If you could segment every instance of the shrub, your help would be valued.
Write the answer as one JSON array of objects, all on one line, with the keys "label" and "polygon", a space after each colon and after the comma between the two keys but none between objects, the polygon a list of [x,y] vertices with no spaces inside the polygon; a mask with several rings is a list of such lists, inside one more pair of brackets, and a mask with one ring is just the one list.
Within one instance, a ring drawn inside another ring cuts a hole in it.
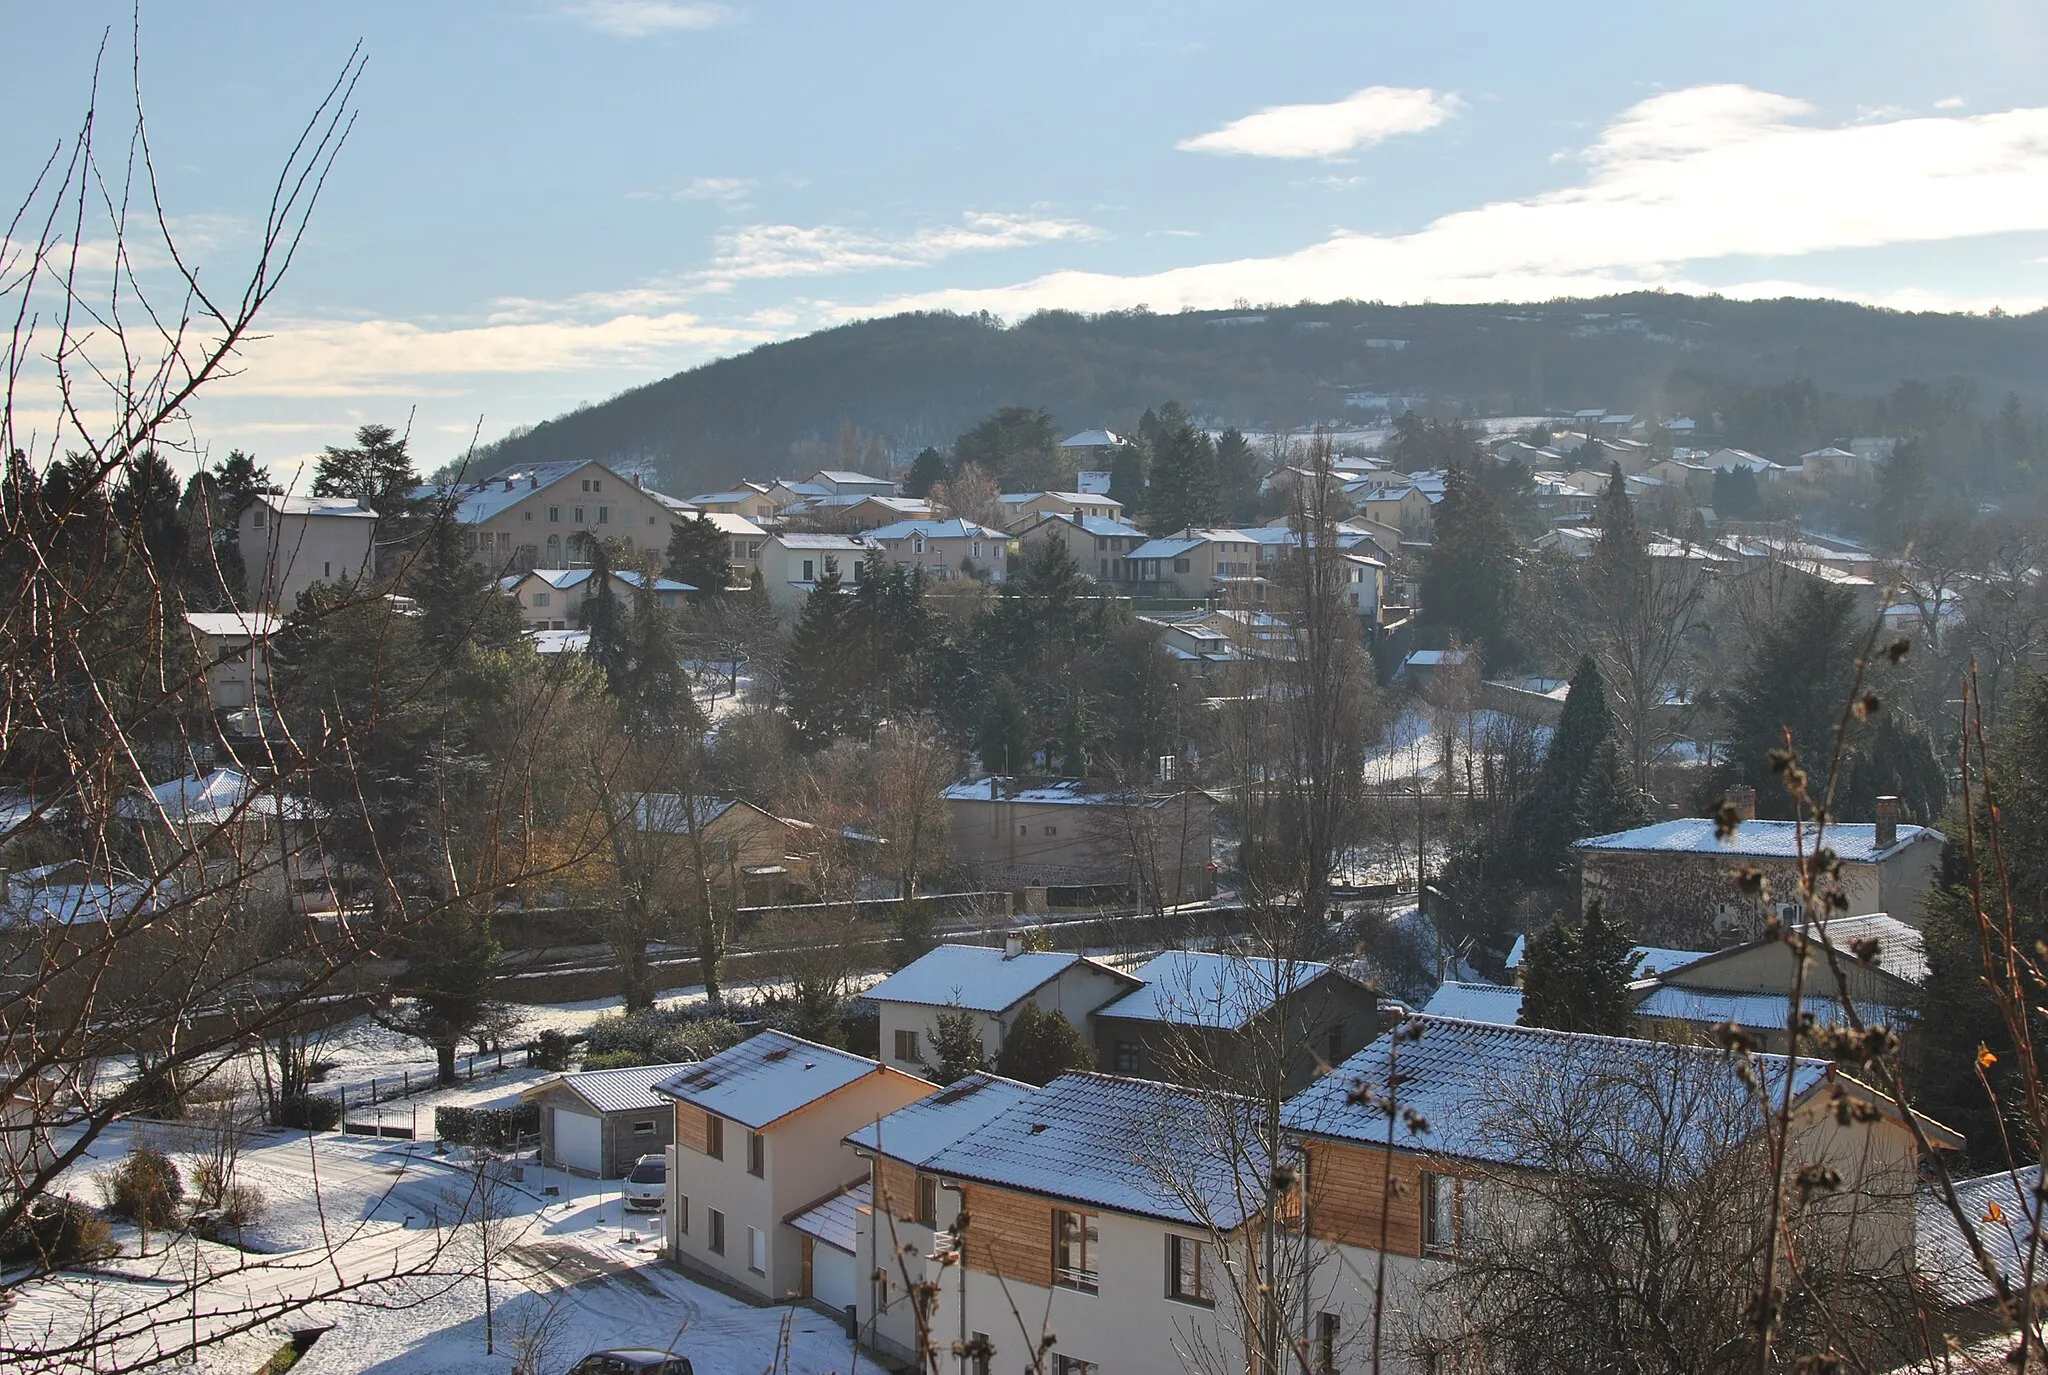
[{"label": "shrub", "polygon": [[566,1071],[569,1067],[573,1051],[573,1043],[568,1034],[558,1029],[550,1028],[541,1031],[535,1039],[531,1054],[532,1063],[537,1067],[554,1072]]},{"label": "shrub", "polygon": [[51,1269],[89,1262],[115,1253],[110,1227],[99,1213],[87,1205],[67,1196],[39,1200],[29,1208],[26,1217],[0,1236],[0,1264],[12,1265],[30,1263]]},{"label": "shrub", "polygon": [[506,1150],[517,1147],[523,1138],[537,1136],[539,1131],[539,1106],[533,1102],[514,1107],[500,1108],[466,1108],[450,1106],[437,1107],[434,1113],[436,1134],[444,1143]]},{"label": "shrub", "polygon": [[1066,1071],[1092,1068],[1095,1057],[1079,1033],[1064,1016],[1027,1002],[1014,1020],[994,1064],[999,1074],[1042,1086]]},{"label": "shrub", "polygon": [[164,1152],[145,1142],[136,1142],[126,1159],[105,1182],[108,1210],[116,1217],[131,1221],[145,1230],[163,1230],[176,1225],[184,1195],[183,1180],[178,1168]]},{"label": "shrub", "polygon": [[666,1063],[703,1060],[728,1049],[745,1039],[745,1032],[736,1022],[722,1017],[698,1021],[665,1031],[655,1038],[652,1046],[653,1058],[649,1063]]},{"label": "shrub", "polygon": [[586,1071],[639,1066],[650,1063],[649,1057],[636,1050],[623,1049],[611,1051],[585,1054],[581,1068]]},{"label": "shrub", "polygon": [[328,1095],[304,1093],[287,1095],[279,1100],[274,1117],[274,1124],[280,1127],[316,1131],[330,1131],[339,1126],[342,1118],[342,1106],[338,1098]]},{"label": "shrub", "polygon": [[267,1198],[258,1187],[240,1183],[228,1183],[219,1192],[219,1204],[215,1207],[193,1215],[192,1230],[207,1240],[232,1245],[240,1244],[246,1232],[259,1223],[267,1207]]}]

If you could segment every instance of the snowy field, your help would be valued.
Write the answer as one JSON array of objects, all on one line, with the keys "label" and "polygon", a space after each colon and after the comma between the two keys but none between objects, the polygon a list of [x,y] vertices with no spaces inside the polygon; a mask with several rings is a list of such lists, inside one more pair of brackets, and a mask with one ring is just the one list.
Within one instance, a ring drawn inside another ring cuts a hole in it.
[{"label": "snowy field", "polygon": [[[89,1321],[114,1330],[99,1348],[42,1368],[75,1372],[176,1351],[201,1337],[199,1371],[248,1375],[286,1340],[291,1329],[332,1325],[295,1369],[311,1375],[432,1375],[436,1372],[508,1372],[519,1335],[551,1312],[553,1331],[540,1370],[561,1371],[592,1350],[628,1344],[673,1349],[706,1375],[847,1372],[856,1368],[851,1344],[835,1321],[802,1307],[752,1307],[693,1282],[659,1262],[657,1218],[623,1213],[615,1184],[575,1179],[525,1163],[523,1179],[500,1184],[493,1281],[495,1353],[487,1353],[476,1226],[452,1226],[474,1179],[460,1153],[437,1157],[428,1145],[279,1131],[266,1134],[245,1152],[236,1177],[265,1191],[264,1220],[244,1241],[262,1253],[158,1235],[144,1251],[133,1228],[121,1232],[122,1254],[97,1267],[24,1285],[0,1322],[10,1342],[54,1346]],[[80,1197],[94,1198],[92,1175],[118,1163],[136,1130],[153,1132],[177,1159],[177,1142],[155,1128],[122,1126],[106,1136],[66,1183]]]}]

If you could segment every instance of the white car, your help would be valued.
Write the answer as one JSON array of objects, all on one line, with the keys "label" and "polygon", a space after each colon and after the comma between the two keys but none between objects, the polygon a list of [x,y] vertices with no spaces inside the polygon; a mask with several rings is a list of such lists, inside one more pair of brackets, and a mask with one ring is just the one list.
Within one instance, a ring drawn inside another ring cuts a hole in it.
[{"label": "white car", "polygon": [[629,1209],[648,1211],[659,1211],[664,1207],[666,1194],[666,1177],[665,1156],[658,1154],[651,1154],[640,1157],[625,1179],[622,1186],[625,1206]]}]

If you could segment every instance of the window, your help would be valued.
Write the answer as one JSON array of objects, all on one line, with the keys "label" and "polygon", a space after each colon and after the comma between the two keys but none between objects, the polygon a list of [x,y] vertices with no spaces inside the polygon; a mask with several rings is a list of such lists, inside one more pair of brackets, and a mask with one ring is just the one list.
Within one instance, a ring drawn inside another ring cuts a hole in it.
[{"label": "window", "polygon": [[970,557],[976,560],[980,560],[983,554],[981,542],[975,541],[971,543],[971,553]]},{"label": "window", "polygon": [[1052,1370],[1054,1375],[1099,1375],[1099,1368],[1096,1363],[1054,1352]]},{"label": "window", "polygon": [[753,1273],[766,1274],[766,1235],[753,1227],[747,1227],[748,1255],[748,1267]]},{"label": "window", "polygon": [[916,1178],[915,1221],[922,1225],[936,1229],[938,1212],[937,1196],[938,1190],[938,1179],[933,1175],[919,1174]]},{"label": "window", "polygon": [[765,1177],[765,1136],[759,1132],[750,1130],[748,1134],[748,1172],[757,1177]]},{"label": "window", "polygon": [[720,1211],[712,1208],[709,1212],[709,1248],[711,1252],[721,1255],[725,1254],[725,1215]]},{"label": "window", "polygon": [[724,1122],[722,1118],[707,1111],[706,1116],[706,1132],[705,1155],[715,1159],[724,1159]]},{"label": "window", "polygon": [[1483,1224],[1478,1211],[1481,1189],[1477,1182],[1428,1173],[1425,1177],[1425,1250],[1434,1254],[1453,1255],[1465,1252],[1483,1237]]},{"label": "window", "polygon": [[602,492],[601,479],[592,479],[590,482],[590,490],[593,492]]},{"label": "window", "polygon": [[1053,836],[1057,834],[1057,827],[1050,825],[1044,827],[1044,834],[1048,836]]},{"label": "window", "polygon": [[1135,1075],[1141,1073],[1142,1059],[1139,1045],[1136,1041],[1119,1040],[1114,1043],[1113,1060],[1113,1068],[1117,1073]]},{"label": "window", "polygon": [[323,578],[332,579],[332,566],[331,562],[323,562]]},{"label": "window", "polygon": [[551,505],[547,507],[547,520],[552,523],[559,523],[561,508],[557,505]]},{"label": "window", "polygon": [[588,478],[582,480],[581,485],[581,490],[587,492],[591,490],[591,482]]},{"label": "window", "polygon": [[1334,1066],[1342,1061],[1345,1032],[1345,1025],[1341,1020],[1331,1023],[1326,1035],[1325,1059],[1329,1065]]},{"label": "window", "polygon": [[633,1121],[632,1130],[635,1135],[651,1135],[656,1130],[656,1124],[653,1120]]},{"label": "window", "polygon": [[986,1333],[974,1332],[969,1344],[973,1375],[990,1375],[993,1347]]},{"label": "window", "polygon": [[899,1062],[916,1063],[920,1060],[917,1031],[909,1029],[897,1029],[894,1034],[894,1056]]},{"label": "window", "polygon": [[1212,1306],[1215,1300],[1211,1283],[1209,1245],[1205,1240],[1170,1234],[1167,1238],[1168,1297],[1179,1301]]},{"label": "window", "polygon": [[523,512],[522,517],[525,522],[532,522],[534,519],[534,514],[532,510],[528,509]]},{"label": "window", "polygon": [[1174,571],[1179,574],[1188,573],[1191,569],[1191,561],[1187,559],[1174,559]]},{"label": "window", "polygon": [[823,560],[825,573],[829,576],[838,571],[838,561],[836,556],[826,555]]},{"label": "window", "polygon": [[815,565],[814,560],[802,560],[802,581],[807,583],[815,581]]},{"label": "window", "polygon": [[266,528],[268,511],[266,506],[259,501],[252,509],[252,519],[253,527],[259,529]]},{"label": "window", "polygon": [[573,522],[580,524],[585,523],[585,507],[578,505],[573,508]]},{"label": "window", "polygon": [[690,1201],[688,1196],[677,1195],[675,1202],[678,1234],[687,1235],[689,1231],[690,1213]]},{"label": "window", "polygon": [[497,543],[500,551],[509,550],[511,543],[511,537],[509,531],[499,531],[497,538]]},{"label": "window", "polygon": [[609,507],[600,505],[597,509],[597,524],[609,524]]},{"label": "window", "polygon": [[1028,835],[1028,824],[1020,823],[1018,827],[1018,834],[1021,836]]},{"label": "window", "polygon": [[1317,1317],[1317,1370],[1320,1375],[1334,1375],[1340,1334],[1339,1315],[1323,1311]]},{"label": "window", "polygon": [[1096,1293],[1098,1288],[1097,1261],[1097,1222],[1095,1216],[1056,1208],[1052,1215],[1055,1265],[1054,1277],[1056,1285],[1089,1293]]},{"label": "window", "polygon": [[551,606],[551,592],[536,592],[533,597],[533,606],[537,608],[543,608]]}]

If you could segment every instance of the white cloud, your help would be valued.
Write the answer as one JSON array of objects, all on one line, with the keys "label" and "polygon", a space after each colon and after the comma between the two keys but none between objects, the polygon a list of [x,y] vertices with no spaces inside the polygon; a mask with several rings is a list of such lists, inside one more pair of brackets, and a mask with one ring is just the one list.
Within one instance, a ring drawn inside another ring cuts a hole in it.
[{"label": "white cloud", "polygon": [[1710,86],[1659,95],[1622,113],[1580,157],[1588,171],[1576,186],[1449,214],[1410,234],[1342,232],[1286,255],[1200,264],[1134,277],[1068,270],[1009,287],[929,293],[883,303],[882,310],[943,307],[1017,315],[1041,308],[1226,308],[1234,300],[1362,299],[1463,301],[1522,300],[1653,287],[1699,290],[1687,265],[1750,257],[1789,257],[1846,249],[2048,229],[2048,108],[1820,127],[1805,102],[1740,86]]},{"label": "white cloud", "polygon": [[697,30],[713,28],[735,17],[729,7],[714,3],[684,3],[679,0],[579,0],[561,9],[564,15],[592,29],[615,37],[636,38],[680,30]]},{"label": "white cloud", "polygon": [[755,180],[746,178],[699,177],[676,187],[658,190],[628,192],[628,199],[676,202],[702,201],[715,203],[729,209],[744,208],[758,184]]},{"label": "white cloud", "polygon": [[1960,109],[1967,103],[1964,97],[1958,96],[1951,96],[1934,101],[1934,108],[1943,110]]},{"label": "white cloud", "polygon": [[1180,150],[1280,158],[1329,158],[1401,134],[1422,132],[1441,124],[1462,106],[1457,96],[1424,88],[1373,86],[1333,103],[1278,106],[1264,109],[1176,145]]},{"label": "white cloud", "polygon": [[1019,214],[971,212],[958,225],[924,228],[895,238],[837,225],[801,226],[776,223],[750,226],[719,236],[713,266],[700,277],[709,289],[724,289],[739,281],[832,275],[877,269],[898,269],[924,266],[961,253],[984,252],[1100,237],[1100,231],[1080,221]]}]

